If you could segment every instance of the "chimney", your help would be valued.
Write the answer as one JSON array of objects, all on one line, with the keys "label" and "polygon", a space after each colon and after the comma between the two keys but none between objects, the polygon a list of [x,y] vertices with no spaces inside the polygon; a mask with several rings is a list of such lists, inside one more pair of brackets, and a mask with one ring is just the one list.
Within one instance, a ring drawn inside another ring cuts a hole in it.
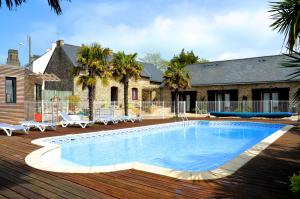
[{"label": "chimney", "polygon": [[57,40],[56,43],[57,47],[60,47],[64,45],[64,40]]},{"label": "chimney", "polygon": [[18,56],[18,50],[13,49],[9,49],[8,52],[7,64],[10,65],[16,66],[20,66],[20,64]]}]

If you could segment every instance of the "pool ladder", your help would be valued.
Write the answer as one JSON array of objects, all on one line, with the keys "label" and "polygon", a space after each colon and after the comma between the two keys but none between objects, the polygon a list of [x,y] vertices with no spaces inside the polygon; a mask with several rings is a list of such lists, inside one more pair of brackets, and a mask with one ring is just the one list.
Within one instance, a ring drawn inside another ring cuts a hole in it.
[{"label": "pool ladder", "polygon": [[184,126],[188,125],[189,123],[189,121],[185,113],[181,114],[179,114],[179,118],[180,117],[182,121]]}]

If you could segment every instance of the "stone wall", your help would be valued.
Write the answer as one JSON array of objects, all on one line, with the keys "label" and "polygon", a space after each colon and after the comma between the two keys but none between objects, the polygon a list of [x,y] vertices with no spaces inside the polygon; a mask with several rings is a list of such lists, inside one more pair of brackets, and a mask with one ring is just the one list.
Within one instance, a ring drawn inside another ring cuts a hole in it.
[{"label": "stone wall", "polygon": [[[98,101],[110,101],[111,99],[111,87],[117,87],[118,89],[118,101],[119,103],[123,103],[124,99],[124,85],[112,79],[108,81],[109,82],[105,85],[100,79],[97,81],[96,88],[96,93],[95,100]],[[159,84],[155,84],[150,82],[148,78],[141,78],[136,81],[134,80],[130,80],[129,85],[129,89],[128,94],[129,102],[132,101],[132,88],[137,88],[138,90],[138,99],[135,101],[139,101],[143,99],[142,98],[143,89],[148,89],[159,90]],[[75,78],[74,81],[74,95],[76,95],[80,96],[81,100],[87,100],[88,98],[88,94],[87,89],[83,90],[82,90],[81,86],[76,84],[77,78]]]},{"label": "stone wall", "polygon": [[51,58],[45,71],[45,73],[51,74],[52,73],[54,74],[62,80],[58,82],[45,82],[45,89],[48,90],[72,91],[74,86],[73,77],[71,73],[71,69],[73,68],[73,64],[69,59],[62,48],[57,46]]},{"label": "stone wall", "polygon": [[[238,91],[238,100],[242,102],[243,96],[247,97],[248,100],[252,100],[252,89],[261,89],[282,88],[290,88],[289,99],[291,100],[298,87],[300,86],[300,82],[295,82],[289,81],[291,82],[265,83],[248,84],[232,85],[224,85],[204,86],[193,86],[192,88],[185,90],[188,91],[197,91],[197,101],[207,101],[207,91],[210,90],[224,90],[237,89]],[[169,89],[165,88],[164,88],[162,92],[162,97],[164,101],[170,101],[171,99],[171,93]]]}]

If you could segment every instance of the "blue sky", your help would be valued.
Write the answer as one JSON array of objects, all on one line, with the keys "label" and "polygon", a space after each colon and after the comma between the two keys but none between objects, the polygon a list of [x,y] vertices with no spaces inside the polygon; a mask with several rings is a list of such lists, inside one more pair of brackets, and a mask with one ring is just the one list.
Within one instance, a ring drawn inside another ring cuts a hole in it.
[{"label": "blue sky", "polygon": [[91,1],[77,0],[62,3],[63,15],[57,16],[49,7],[46,0],[33,0],[10,12],[5,6],[0,9],[1,34],[0,63],[6,63],[7,49],[14,48],[19,50],[21,63],[26,64],[28,57],[28,45],[23,46],[18,43],[26,43],[27,34],[31,34],[34,54],[41,54],[51,47],[51,43],[59,39],[64,39],[66,43],[78,45],[83,43],[87,44],[97,42],[116,51],[137,52],[141,58],[147,53],[159,52],[164,59],[169,59],[183,48],[194,51],[198,56],[211,60],[220,60],[265,55],[278,54],[284,51],[282,47],[283,41],[283,36],[272,30],[269,26],[272,22],[268,13],[269,5],[268,1],[262,0],[135,0],[97,0]]}]

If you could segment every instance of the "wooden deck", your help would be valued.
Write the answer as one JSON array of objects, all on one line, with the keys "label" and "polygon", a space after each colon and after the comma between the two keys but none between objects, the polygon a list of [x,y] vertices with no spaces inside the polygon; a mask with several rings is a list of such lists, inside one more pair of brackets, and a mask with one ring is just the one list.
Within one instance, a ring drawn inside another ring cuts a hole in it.
[{"label": "wooden deck", "polygon": [[[149,173],[133,170],[122,171],[102,174],[67,174],[47,172],[34,169],[26,165],[24,161],[25,156],[32,151],[39,147],[31,144],[31,140],[36,138],[88,131],[96,131],[108,129],[130,127],[136,125],[145,125],[164,122],[168,122],[171,120],[150,120],[135,124],[130,123],[114,125],[92,127],[87,129],[75,128],[58,128],[57,131],[49,131],[42,133],[35,131],[31,131],[29,135],[17,135],[10,137],[5,136],[3,132],[0,136],[0,198],[82,198],[128,198],[132,199],[151,198],[211,198],[228,197],[251,198],[291,198],[292,194],[289,190],[289,186],[288,177],[300,170],[300,131],[295,128],[283,136],[260,154],[245,165],[234,174],[228,177],[216,180],[204,181],[184,181]],[[270,122],[278,122],[274,120]]]}]

